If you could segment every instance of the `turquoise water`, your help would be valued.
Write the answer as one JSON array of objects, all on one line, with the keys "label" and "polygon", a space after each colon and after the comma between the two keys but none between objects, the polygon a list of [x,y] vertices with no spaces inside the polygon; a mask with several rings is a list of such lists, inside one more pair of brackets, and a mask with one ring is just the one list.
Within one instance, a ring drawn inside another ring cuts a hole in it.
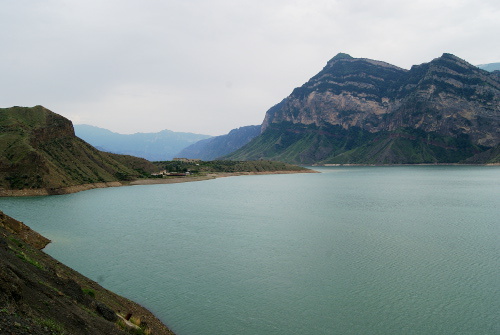
[{"label": "turquoise water", "polygon": [[44,251],[107,287],[146,306],[179,335],[210,334],[500,334],[500,167],[428,166],[406,167],[340,167],[318,168],[322,174],[243,176],[192,183],[99,189],[61,196],[22,198],[0,198],[0,209],[54,240]]}]

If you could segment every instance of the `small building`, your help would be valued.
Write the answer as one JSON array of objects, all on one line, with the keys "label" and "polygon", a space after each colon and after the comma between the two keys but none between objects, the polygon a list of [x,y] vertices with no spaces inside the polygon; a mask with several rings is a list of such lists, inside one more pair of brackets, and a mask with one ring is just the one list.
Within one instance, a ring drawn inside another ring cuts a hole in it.
[{"label": "small building", "polygon": [[153,173],[150,175],[155,176],[163,176],[167,174],[167,171],[165,170],[163,170],[157,173]]}]

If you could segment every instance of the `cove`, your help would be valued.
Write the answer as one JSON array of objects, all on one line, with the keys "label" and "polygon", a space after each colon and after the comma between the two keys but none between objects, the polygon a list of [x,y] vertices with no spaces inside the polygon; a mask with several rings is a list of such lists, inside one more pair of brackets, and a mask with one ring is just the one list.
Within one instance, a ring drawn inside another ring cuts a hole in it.
[{"label": "cove", "polygon": [[320,174],[261,175],[224,178],[193,183],[139,186],[99,189],[59,196],[18,198],[0,198],[0,208],[7,214],[25,223],[53,241],[44,251],[106,287],[147,307],[179,335],[206,334],[494,334],[500,333],[500,263],[499,259],[500,167],[450,166],[397,166],[393,167],[316,167]]}]

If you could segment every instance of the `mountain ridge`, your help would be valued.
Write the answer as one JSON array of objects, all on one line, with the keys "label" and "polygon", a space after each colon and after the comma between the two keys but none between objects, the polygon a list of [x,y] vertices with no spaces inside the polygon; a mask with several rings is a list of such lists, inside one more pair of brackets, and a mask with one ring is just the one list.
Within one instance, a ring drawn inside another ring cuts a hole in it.
[{"label": "mountain ridge", "polygon": [[[354,58],[342,53],[332,58],[322,70],[303,85],[294,89],[290,95],[267,111],[263,122],[261,135],[239,150],[225,157],[229,159],[283,159],[290,163],[372,163],[385,164],[456,163],[497,145],[500,140],[499,128],[500,112],[500,79],[494,74],[478,68],[451,54],[446,53],[430,62],[412,66],[409,71],[384,62],[362,58]],[[385,141],[387,145],[382,149],[379,144]]]},{"label": "mountain ridge", "polygon": [[200,140],[210,138],[213,136],[183,132],[175,132],[167,129],[154,133],[148,133],[140,132],[132,134],[122,134],[111,131],[107,129],[85,124],[78,124],[74,126],[76,135],[95,147],[98,147],[104,151],[119,154],[131,155],[153,161],[169,160],[175,157],[177,153],[186,147]]},{"label": "mountain ridge", "polygon": [[209,138],[207,139],[201,140],[185,148],[175,155],[177,157],[181,157],[206,160],[213,160],[231,153],[240,148],[249,142],[261,132],[261,125],[253,125],[251,126],[246,126],[237,128],[232,130],[227,134]]}]

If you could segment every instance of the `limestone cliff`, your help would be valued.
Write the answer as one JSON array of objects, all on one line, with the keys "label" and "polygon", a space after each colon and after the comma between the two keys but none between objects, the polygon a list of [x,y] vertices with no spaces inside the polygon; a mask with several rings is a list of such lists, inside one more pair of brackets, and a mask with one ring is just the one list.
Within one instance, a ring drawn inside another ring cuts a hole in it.
[{"label": "limestone cliff", "polygon": [[[414,142],[404,144],[404,150],[408,149],[408,144],[418,148],[417,159],[409,157],[415,153],[413,149],[406,155],[402,154],[394,161],[388,158],[387,163],[457,162],[494,146],[500,143],[500,81],[498,75],[480,69],[453,55],[444,53],[441,57],[406,70],[384,62],[340,54],[331,59],[323,69],[302,86],[295,89],[289,96],[267,111],[262,127],[262,134],[243,149],[228,157],[236,159],[283,159],[297,163],[338,162],[338,155],[343,154],[346,162],[368,163],[369,159],[359,152],[360,147],[370,148],[372,158],[380,163],[374,148],[375,142],[381,143],[387,139],[404,138]],[[344,154],[351,150],[357,150],[356,158]],[[460,151],[464,154],[444,152],[440,149]],[[273,148],[262,136],[273,142]],[[422,150],[433,153],[426,155]],[[353,136],[357,138],[353,144]]]}]

